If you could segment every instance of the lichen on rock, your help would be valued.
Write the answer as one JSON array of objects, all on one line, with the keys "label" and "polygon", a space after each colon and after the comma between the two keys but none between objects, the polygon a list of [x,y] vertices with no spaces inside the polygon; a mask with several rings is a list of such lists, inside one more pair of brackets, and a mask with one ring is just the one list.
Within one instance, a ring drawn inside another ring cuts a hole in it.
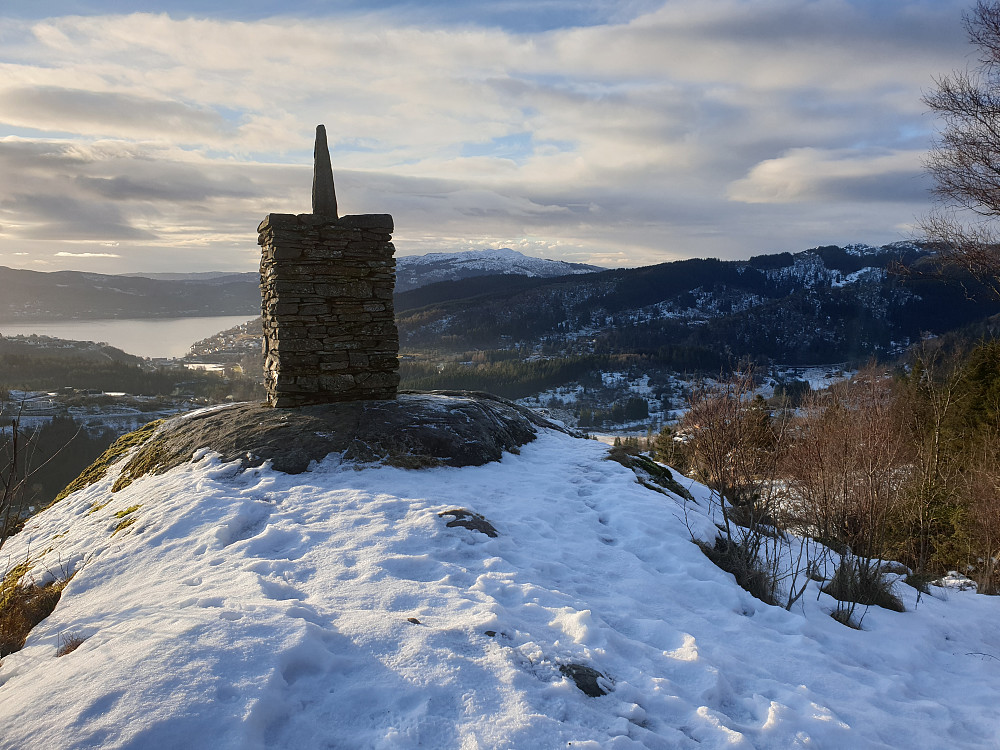
[{"label": "lichen on rock", "polygon": [[277,410],[261,403],[243,403],[181,415],[125,436],[65,490],[63,496],[103,478],[109,466],[132,449],[112,488],[114,493],[143,476],[160,474],[191,459],[202,448],[218,453],[224,461],[240,461],[244,468],[270,462],[274,469],[291,474],[301,473],[331,454],[339,454],[343,462],[357,465],[380,464],[412,469],[440,466],[472,466],[500,460],[504,452],[512,452],[534,439],[538,428],[562,429],[533,412],[501,398],[482,393],[458,391],[404,392],[397,399],[342,402]]}]

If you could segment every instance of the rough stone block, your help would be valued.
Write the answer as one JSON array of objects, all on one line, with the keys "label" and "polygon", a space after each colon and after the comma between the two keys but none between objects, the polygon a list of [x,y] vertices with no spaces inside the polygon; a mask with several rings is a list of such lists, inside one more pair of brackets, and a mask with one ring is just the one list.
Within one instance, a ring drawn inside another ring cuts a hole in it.
[{"label": "rough stone block", "polygon": [[367,214],[363,215],[351,215],[340,217],[338,224],[343,227],[348,228],[373,230],[381,232],[385,234],[391,234],[394,230],[394,223],[391,215],[387,214]]},{"label": "rough stone block", "polygon": [[395,275],[394,248],[391,242],[392,218],[387,215],[346,216],[339,219],[330,216],[270,214],[260,223],[258,240],[262,247],[260,271],[265,342],[265,377],[269,405],[285,407],[329,401],[394,398],[398,384],[398,336],[393,318],[392,297]]},{"label": "rough stone block", "polygon": [[348,374],[336,374],[334,375],[322,375],[318,377],[319,386],[325,391],[336,394],[353,389],[355,386],[355,381],[353,376]]}]

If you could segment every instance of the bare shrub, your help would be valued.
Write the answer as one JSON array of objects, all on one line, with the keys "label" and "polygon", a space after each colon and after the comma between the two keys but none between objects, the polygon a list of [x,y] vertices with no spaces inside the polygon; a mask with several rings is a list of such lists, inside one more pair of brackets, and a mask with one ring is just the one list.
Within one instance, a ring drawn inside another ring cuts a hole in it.
[{"label": "bare shrub", "polygon": [[886,553],[889,525],[900,507],[902,495],[913,469],[911,446],[902,424],[896,385],[891,377],[871,365],[847,381],[831,387],[826,393],[808,395],[791,424],[789,444],[783,455],[782,475],[787,487],[784,522],[805,536],[811,536],[841,555],[842,560],[824,590],[842,602],[835,615],[838,620],[854,627],[861,623],[853,617],[857,604],[896,607],[899,599],[879,594],[882,579],[881,560]]},{"label": "bare shrub", "polygon": [[752,371],[748,367],[717,383],[702,383],[693,389],[689,408],[681,422],[692,467],[697,475],[715,494],[720,505],[727,534],[731,534],[731,521],[744,526],[772,521],[773,487],[783,437],[783,422],[775,422],[767,405],[762,398],[755,397]]},{"label": "bare shrub", "polygon": [[863,607],[876,606],[899,612],[905,611],[902,602],[893,592],[892,587],[877,564],[873,566],[872,561],[852,555],[842,559],[830,581],[821,589],[839,602],[833,614],[834,618],[846,625],[859,629],[865,612],[855,621],[855,612],[859,605]]},{"label": "bare shrub", "polygon": [[27,478],[22,469],[25,462],[25,448],[19,428],[18,420],[11,420],[11,436],[2,441],[2,455],[0,455],[0,547],[5,540],[21,528],[30,497],[27,492]]},{"label": "bare shrub", "polygon": [[56,653],[56,657],[64,656],[75,651],[78,647],[84,643],[86,639],[76,634],[70,634],[64,635],[60,634],[59,639],[59,644]]},{"label": "bare shrub", "polygon": [[967,539],[969,559],[965,568],[976,582],[978,591],[985,594],[1000,594],[1000,448],[997,441],[1000,437],[996,432],[990,431],[971,452],[971,463],[964,475],[962,491],[965,507],[963,530]]},{"label": "bare shrub", "polygon": [[713,545],[699,541],[698,545],[709,559],[721,569],[733,575],[738,585],[756,598],[768,604],[778,605],[776,582],[760,559],[759,555],[746,544],[735,541],[731,538],[720,535],[716,537]]},{"label": "bare shrub", "polygon": [[23,402],[16,407],[18,416],[11,420],[8,431],[0,428],[0,546],[23,526],[30,514],[51,503],[47,488],[53,489],[51,482],[67,467],[61,463],[64,457],[72,454],[72,447],[83,432],[83,427],[70,418],[54,418],[45,426],[26,431],[22,429],[20,415],[24,408]]},{"label": "bare shrub", "polygon": [[775,417],[764,400],[755,394],[752,370],[746,368],[717,383],[704,383],[693,389],[690,406],[680,425],[689,462],[695,472],[713,492],[722,514],[721,534],[712,544],[698,542],[706,555],[721,568],[733,574],[739,584],[756,597],[768,603],[791,607],[805,589],[805,583],[797,583],[805,570],[807,559],[801,553],[793,557],[786,554],[788,546],[777,520],[779,489],[777,473],[784,445],[786,423],[783,416]]},{"label": "bare shrub", "polygon": [[900,408],[904,430],[911,445],[912,470],[894,525],[891,549],[893,556],[922,574],[930,568],[941,541],[954,533],[953,523],[958,502],[958,490],[962,480],[959,457],[968,444],[968,433],[954,425],[964,402],[962,361],[957,351],[947,351],[935,343],[925,342],[915,352],[900,395]]},{"label": "bare shrub", "polygon": [[862,557],[876,559],[884,554],[888,521],[893,510],[898,506],[902,489],[912,467],[907,439],[902,429],[892,378],[873,367],[868,367],[849,380],[830,388],[827,394],[809,396],[792,423],[790,444],[784,455],[783,474],[788,484],[789,518],[801,531],[815,537],[842,553],[848,550]]}]

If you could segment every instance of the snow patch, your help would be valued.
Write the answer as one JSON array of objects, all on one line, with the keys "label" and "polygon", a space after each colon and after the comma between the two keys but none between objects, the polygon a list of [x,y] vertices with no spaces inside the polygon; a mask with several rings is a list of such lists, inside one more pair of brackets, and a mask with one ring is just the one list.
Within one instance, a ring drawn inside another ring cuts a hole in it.
[{"label": "snow patch", "polygon": [[[2,550],[11,561],[32,560],[32,577],[76,571],[54,613],[31,633],[24,650],[4,658],[0,671],[1,747],[436,748],[779,748],[994,748],[1000,727],[995,659],[1000,656],[1000,599],[954,590],[944,601],[898,585],[907,612],[868,611],[862,632],[844,627],[828,616],[834,603],[814,585],[791,611],[764,605],[709,562],[690,538],[712,539],[715,529],[708,490],[689,481],[693,502],[647,490],[598,443],[544,430],[536,440],[495,464],[459,469],[353,468],[327,460],[294,477],[263,466],[242,471],[209,452],[160,476],[146,476],[114,495],[111,475],[36,516]],[[446,524],[452,508],[466,508],[493,524],[497,537]],[[59,639],[68,632],[85,638],[78,650],[57,659]],[[134,506],[135,524],[112,536],[116,513]],[[579,675],[588,675],[607,693],[593,698],[581,691]]]}]

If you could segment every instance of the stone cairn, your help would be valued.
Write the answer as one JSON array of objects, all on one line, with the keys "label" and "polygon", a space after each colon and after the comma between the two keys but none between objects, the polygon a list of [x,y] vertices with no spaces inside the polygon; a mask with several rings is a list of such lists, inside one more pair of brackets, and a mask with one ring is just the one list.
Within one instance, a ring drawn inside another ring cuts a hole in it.
[{"label": "stone cairn", "polygon": [[325,127],[318,125],[314,153],[313,210],[311,214],[268,214],[258,227],[262,255],[260,267],[264,345],[264,372],[269,406],[292,407],[310,404],[371,399],[395,399],[398,385],[398,334],[394,319],[393,294],[395,279],[394,247],[391,242],[393,219],[388,213],[339,217]]}]

